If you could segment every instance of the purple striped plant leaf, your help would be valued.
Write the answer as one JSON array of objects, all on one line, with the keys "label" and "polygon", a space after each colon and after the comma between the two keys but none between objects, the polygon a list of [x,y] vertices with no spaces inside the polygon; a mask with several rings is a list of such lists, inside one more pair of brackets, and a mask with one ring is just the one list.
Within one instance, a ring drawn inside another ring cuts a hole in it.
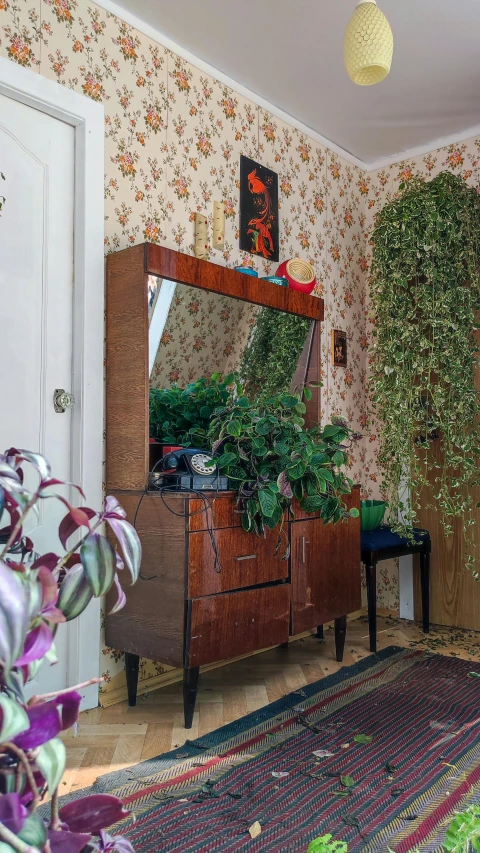
[{"label": "purple striped plant leaf", "polygon": [[105,502],[105,508],[104,517],[107,518],[126,519],[126,512],[115,497],[110,495],[106,497]]},{"label": "purple striped plant leaf", "polygon": [[83,542],[80,549],[80,555],[86,578],[95,597],[99,597],[107,593],[114,581],[116,570],[116,557],[115,550],[107,539],[99,534],[91,533]]},{"label": "purple striped plant leaf", "polygon": [[14,570],[4,562],[0,561],[0,656],[6,673],[10,670],[16,660],[22,652],[25,639],[28,629],[30,617],[30,591],[29,584],[21,572]]},{"label": "purple striped plant leaf", "polygon": [[48,837],[51,853],[82,853],[91,839],[91,834],[82,834],[70,832],[63,830],[55,831],[51,829],[48,833]]},{"label": "purple striped plant leaf", "polygon": [[93,597],[92,591],[85,575],[84,569],[82,563],[75,563],[68,571],[60,586],[59,598],[57,604],[59,609],[64,615],[67,621],[77,618],[86,608]]},{"label": "purple striped plant leaf", "polygon": [[34,662],[42,659],[50,649],[53,643],[53,636],[51,630],[43,620],[41,623],[28,632],[25,642],[22,654],[15,662],[15,667],[26,666]]},{"label": "purple striped plant leaf", "polygon": [[113,614],[119,611],[125,606],[126,602],[126,596],[121,586],[117,574],[114,578],[114,583],[116,587],[117,591],[117,601],[108,613]]},{"label": "purple striped plant leaf", "polygon": [[129,811],[125,809],[123,803],[119,798],[109,794],[91,794],[68,803],[61,808],[59,814],[62,821],[68,825],[69,829],[75,832],[89,831],[94,834],[98,834],[101,830],[113,825],[129,815]]},{"label": "purple striped plant leaf", "polygon": [[139,537],[133,526],[124,519],[120,519],[106,516],[106,520],[116,537],[121,550],[124,561],[132,577],[132,585],[139,577],[142,555],[142,549]]},{"label": "purple striped plant leaf", "polygon": [[27,810],[22,803],[18,793],[11,793],[0,796],[0,822],[8,829],[16,835],[18,835],[22,828],[28,815]]},{"label": "purple striped plant leaf", "polygon": [[98,515],[95,511],[86,507],[80,508],[73,508],[68,512],[59,525],[58,535],[63,547],[66,549],[68,540],[81,526],[90,528],[90,520]]}]

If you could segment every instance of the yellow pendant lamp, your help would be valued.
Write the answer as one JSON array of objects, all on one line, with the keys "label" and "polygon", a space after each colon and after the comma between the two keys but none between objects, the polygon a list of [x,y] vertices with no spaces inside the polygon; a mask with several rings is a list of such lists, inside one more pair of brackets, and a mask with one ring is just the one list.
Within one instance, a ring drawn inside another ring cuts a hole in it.
[{"label": "yellow pendant lamp", "polygon": [[392,30],[385,16],[377,6],[376,0],[359,0],[357,7],[348,26],[345,36],[344,49],[345,64],[349,75],[354,83],[364,86],[373,85],[382,81],[390,71],[392,62],[394,42]]}]

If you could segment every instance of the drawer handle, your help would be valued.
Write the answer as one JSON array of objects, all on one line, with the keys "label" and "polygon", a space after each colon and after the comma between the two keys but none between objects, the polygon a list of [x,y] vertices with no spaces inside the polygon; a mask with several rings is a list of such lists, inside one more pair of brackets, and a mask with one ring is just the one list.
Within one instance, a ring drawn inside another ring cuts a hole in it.
[{"label": "drawer handle", "polygon": [[251,555],[239,556],[234,557],[234,560],[239,561],[243,561],[247,560],[256,559],[258,555],[254,554],[249,554]]},{"label": "drawer handle", "polygon": [[302,538],[302,563],[305,564],[306,562],[306,546],[309,544],[304,535]]}]

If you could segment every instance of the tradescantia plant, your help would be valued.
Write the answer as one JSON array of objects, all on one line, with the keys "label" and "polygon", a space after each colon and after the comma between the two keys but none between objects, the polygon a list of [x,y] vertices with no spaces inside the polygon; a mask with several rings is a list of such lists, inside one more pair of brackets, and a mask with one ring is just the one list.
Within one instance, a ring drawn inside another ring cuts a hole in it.
[{"label": "tradescantia plant", "polygon": [[[461,517],[465,531],[474,524],[472,489],[479,481],[480,433],[479,429],[480,397],[475,385],[475,373],[478,361],[477,320],[480,303],[480,198],[476,190],[468,187],[464,180],[449,173],[442,173],[429,182],[414,180],[400,187],[401,193],[378,214],[373,235],[373,257],[371,291],[375,322],[371,391],[381,426],[380,466],[384,476],[384,487],[390,508],[390,518],[400,530],[414,523],[422,491],[430,494],[441,515],[446,533],[451,534],[453,518]],[[407,485],[412,502],[401,501]],[[475,557],[470,553],[468,561],[472,566]]]},{"label": "tradescantia plant", "polygon": [[[135,530],[126,520],[126,514],[115,498],[107,496],[104,511],[97,512],[87,507],[73,507],[55,488],[66,484],[52,477],[49,464],[41,455],[11,448],[0,458],[0,519],[5,525],[0,532],[0,853],[90,853],[94,851],[132,853],[131,843],[121,837],[113,838],[104,831],[128,814],[118,798],[107,795],[91,795],[58,808],[58,791],[65,765],[65,748],[58,734],[76,723],[81,699],[80,690],[97,679],[64,691],[25,699],[26,685],[36,674],[43,661],[55,662],[55,634],[59,623],[75,619],[84,611],[93,597],[102,596],[114,585],[118,592],[114,612],[124,605],[125,597],[116,572],[126,569],[135,582],[140,571],[141,547]],[[58,499],[66,506],[66,514],[59,526],[58,534],[64,553],[36,554],[33,542],[22,533],[25,519],[46,499]],[[26,488],[23,467],[32,466],[38,476],[34,488]],[[37,810],[48,793],[51,798],[50,820],[43,819]],[[99,532],[105,523],[117,541],[117,549]],[[78,537],[73,547],[68,547],[72,537]],[[75,487],[83,498],[82,489]]]},{"label": "tradescantia plant", "polygon": [[[343,419],[338,418],[325,427],[305,428],[304,423],[305,404],[298,395],[278,394],[266,399],[262,398],[252,404],[246,396],[232,397],[226,405],[215,410],[209,432],[218,467],[226,475],[239,494],[239,504],[242,511],[242,525],[245,530],[260,534],[281,524],[285,510],[290,509],[295,497],[306,512],[318,512],[325,522],[336,522],[347,516],[358,516],[358,509],[347,511],[342,499],[344,495],[350,493],[353,483],[344,473],[344,467],[348,459],[350,443],[355,437]],[[307,399],[312,395],[308,388],[303,392]]]}]

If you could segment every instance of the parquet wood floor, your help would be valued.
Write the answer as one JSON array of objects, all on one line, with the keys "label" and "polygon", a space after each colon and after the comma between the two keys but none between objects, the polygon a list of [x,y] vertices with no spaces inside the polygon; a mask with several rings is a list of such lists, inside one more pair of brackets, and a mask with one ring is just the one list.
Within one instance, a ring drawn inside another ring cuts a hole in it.
[{"label": "parquet wood floor", "polygon": [[[328,629],[324,643],[312,637],[292,642],[287,649],[278,648],[206,673],[201,678],[193,727],[188,733],[183,727],[182,685],[175,684],[140,697],[136,708],[129,708],[126,702],[103,709],[99,708],[83,713],[80,718],[77,737],[72,729],[64,734],[67,750],[67,769],[62,786],[61,795],[91,785],[98,776],[145,760],[182,745],[187,738],[194,739],[262,707],[286,694],[368,656],[368,626],[364,617],[349,623],[343,664],[335,663],[333,629]],[[389,618],[378,618],[378,646],[382,648],[392,645],[427,648],[440,653],[480,662],[480,633],[448,628],[432,628],[431,634],[426,637],[415,623]]]}]

